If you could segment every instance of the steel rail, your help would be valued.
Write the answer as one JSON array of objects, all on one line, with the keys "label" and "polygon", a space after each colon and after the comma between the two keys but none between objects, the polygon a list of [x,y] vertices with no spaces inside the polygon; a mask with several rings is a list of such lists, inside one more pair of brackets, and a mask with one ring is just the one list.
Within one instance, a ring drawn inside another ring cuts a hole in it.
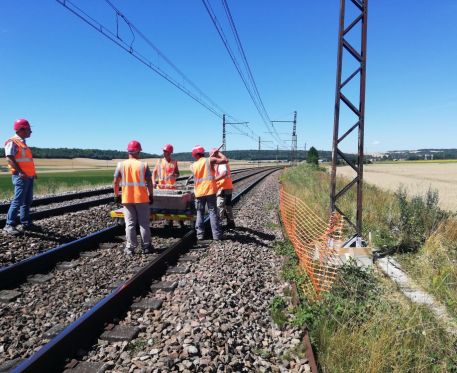
[{"label": "steel rail", "polygon": [[[79,255],[80,252],[87,250],[99,243],[111,239],[117,235],[123,234],[125,228],[121,225],[115,225],[70,242],[61,245],[51,249],[46,250],[41,253],[23,260],[14,264],[4,267],[0,267],[0,290],[14,287],[25,281],[27,277],[34,274],[47,272],[51,269],[59,262],[69,260]],[[268,170],[259,170],[259,172],[252,174],[242,176],[234,180],[234,184],[245,179]],[[272,169],[277,171],[277,168]]]},{"label": "steel rail", "polygon": [[[82,202],[74,204],[38,211],[29,213],[32,220],[37,220],[54,216],[62,215],[66,213],[79,211],[111,202],[113,202],[113,196],[94,200]],[[4,227],[6,223],[6,218],[2,218],[0,221],[0,228]]]},{"label": "steel rail", "polygon": [[[94,196],[106,194],[112,192],[113,190],[112,186],[108,187],[95,190],[83,191],[54,196],[39,198],[33,200],[31,206],[33,207],[62,202],[68,201],[76,199],[80,199]],[[6,213],[10,207],[10,203],[2,203],[0,206],[0,213]],[[179,181],[185,181],[189,176],[182,176],[176,179]]]},{"label": "steel rail", "polygon": [[[71,324],[33,355],[13,369],[13,373],[26,372],[45,372],[62,371],[65,360],[74,355],[78,349],[92,345],[96,338],[103,330],[105,325],[115,317],[123,316],[129,308],[135,297],[142,295],[154,279],[159,278],[165,271],[169,265],[175,263],[180,255],[192,247],[196,239],[195,230],[191,230],[178,242],[169,247],[165,251],[107,296],[101,300],[92,308]],[[244,195],[262,180],[279,168],[258,172],[265,173],[234,197],[233,202],[237,203],[240,199]],[[205,225],[209,225],[209,215],[205,219]]]},{"label": "steel rail", "polygon": [[[39,198],[33,200],[31,206],[33,207],[51,204],[61,202],[70,201],[76,199],[80,199],[100,195],[111,193],[113,190],[112,186],[104,188],[95,190],[84,191],[65,194],[61,195]],[[7,213],[11,203],[2,203],[0,206],[0,213]],[[182,181],[186,180],[189,176],[185,176],[177,178],[178,181]]]},{"label": "steel rail", "polygon": [[26,280],[28,276],[39,273],[43,273],[48,271],[54,267],[58,262],[70,260],[78,256],[81,252],[86,250],[101,242],[114,237],[123,233],[124,229],[121,225],[115,225],[75,240],[45,251],[41,253],[5,267],[0,267],[0,289],[10,288],[18,285]]},{"label": "steel rail", "polygon": [[[55,203],[90,197],[99,195],[106,194],[112,191],[112,187],[108,188],[98,189],[96,190],[84,191],[55,196],[33,199],[31,206],[33,207],[45,205]],[[0,205],[0,213],[7,213],[11,203],[4,203]]]}]

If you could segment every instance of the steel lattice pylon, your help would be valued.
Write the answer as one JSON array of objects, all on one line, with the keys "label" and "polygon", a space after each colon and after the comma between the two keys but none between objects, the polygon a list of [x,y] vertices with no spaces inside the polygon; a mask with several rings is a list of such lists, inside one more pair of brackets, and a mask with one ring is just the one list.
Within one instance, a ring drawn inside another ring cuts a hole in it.
[{"label": "steel lattice pylon", "polygon": [[297,111],[294,111],[293,129],[292,134],[291,156],[291,162],[294,166],[297,162],[297,137],[296,133],[297,115]]},{"label": "steel lattice pylon", "polygon": [[[368,0],[345,0],[340,0],[339,40],[338,45],[337,70],[335,104],[332,158],[330,204],[331,211],[337,211],[347,218],[345,219],[355,228],[357,236],[361,237],[362,229],[362,200],[364,145],[364,125],[365,103],[366,68],[367,21]],[[338,199],[350,190],[357,183],[357,205],[356,220],[355,224],[338,208],[337,203]],[[339,159],[344,160],[356,173],[356,177],[337,192],[336,187],[337,165]],[[344,139],[357,128],[358,132],[358,149],[356,162],[352,161],[349,157],[342,152],[339,146]],[[341,101],[357,118],[356,123],[341,135],[339,131],[340,123],[340,107]],[[359,77],[359,100],[358,107],[352,103],[348,97],[343,94],[342,89],[357,76]],[[342,82],[343,62],[343,52],[346,51],[354,58],[358,67]],[[360,40],[360,52],[348,41],[347,34],[357,25],[361,25]],[[355,5],[357,14],[353,20],[345,27],[346,1],[349,1]]]}]

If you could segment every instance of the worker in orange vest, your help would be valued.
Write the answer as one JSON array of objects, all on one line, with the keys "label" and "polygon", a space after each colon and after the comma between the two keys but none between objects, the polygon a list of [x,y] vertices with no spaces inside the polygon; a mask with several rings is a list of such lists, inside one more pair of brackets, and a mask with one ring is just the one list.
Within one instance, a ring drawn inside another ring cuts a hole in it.
[{"label": "worker in orange vest", "polygon": [[217,211],[216,200],[217,186],[215,178],[214,164],[227,164],[227,158],[222,154],[217,154],[205,159],[204,155],[205,151],[202,146],[196,145],[192,150],[192,156],[197,160],[191,165],[191,169],[194,180],[194,191],[196,202],[196,212],[197,210],[196,227],[197,239],[200,240],[204,239],[204,213],[206,204],[208,205],[208,209],[213,239],[218,240],[222,240],[222,232],[220,226],[219,217]]},{"label": "worker in orange vest", "polygon": [[[128,160],[118,163],[114,175],[113,185],[115,202],[124,204],[124,216],[126,231],[126,246],[123,252],[128,255],[133,255],[134,251],[138,245],[137,238],[136,225],[139,224],[142,243],[142,253],[147,254],[151,253],[153,248],[151,243],[150,220],[150,205],[153,201],[153,194],[152,175],[147,163],[140,161],[139,159],[142,148],[138,141],[133,140],[129,142],[127,149],[128,153]],[[119,186],[122,186],[122,196],[119,195]]]},{"label": "worker in orange vest", "polygon": [[[165,144],[163,147],[163,158],[158,160],[155,167],[153,171],[153,184],[154,188],[163,189],[176,189],[175,185],[177,177],[180,175],[177,161],[172,159],[171,155],[173,152],[173,145],[169,144]],[[173,228],[173,220],[168,220],[165,225],[166,228]],[[184,229],[184,222],[179,220],[180,227]]]},{"label": "worker in orange vest", "polygon": [[[217,204],[220,221],[222,222],[226,215],[227,221],[226,229],[233,229],[236,227],[235,225],[232,206],[232,202],[233,184],[231,174],[231,170],[228,162],[225,164],[215,164],[214,166],[216,177],[215,179],[217,184],[218,190],[216,195],[217,197]],[[214,156],[218,154],[223,154],[216,148],[211,148],[210,155]]]},{"label": "worker in orange vest", "polygon": [[173,152],[173,147],[170,143],[163,146],[163,158],[158,160],[155,167],[153,171],[153,183],[154,187],[161,189],[175,189],[176,178],[180,175],[178,167],[177,161],[172,159],[171,155]]},{"label": "worker in orange vest", "polygon": [[[32,223],[30,216],[30,207],[33,200],[33,187],[34,181],[37,177],[32,153],[25,140],[30,137],[32,132],[30,124],[26,119],[19,119],[14,122],[13,128],[16,134],[5,142],[5,153],[8,163],[8,167],[12,176],[12,182],[14,186],[14,195],[7,214],[6,224],[4,228],[5,233],[12,235],[17,235],[26,230],[33,230],[38,227]],[[19,213],[19,225],[17,219]]]}]

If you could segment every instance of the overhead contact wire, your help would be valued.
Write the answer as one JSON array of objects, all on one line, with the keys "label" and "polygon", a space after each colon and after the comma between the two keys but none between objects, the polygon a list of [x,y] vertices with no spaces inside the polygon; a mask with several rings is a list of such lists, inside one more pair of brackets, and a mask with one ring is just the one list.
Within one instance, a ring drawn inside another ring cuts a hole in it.
[{"label": "overhead contact wire", "polygon": [[270,119],[265,118],[265,113],[263,113],[255,96],[249,86],[241,70],[238,62],[234,54],[229,45],[226,37],[215,14],[207,0],[202,0],[203,3],[207,12],[221,39],[236,69],[256,108],[263,121],[265,122]]},{"label": "overhead contact wire", "polygon": [[[55,0],[60,4],[83,21],[123,49],[131,55],[184,93],[212,113],[221,119],[226,111],[219,106],[194,83],[170,60],[130,21],[127,18],[110,0],[104,1],[112,8],[116,15],[116,33],[114,33],[107,28],[69,0]],[[133,45],[135,41],[136,33],[156,52],[159,57],[172,67],[174,71],[178,73],[184,81],[188,83],[204,100],[199,97],[193,92],[178,82],[175,79],[134,49]],[[132,40],[129,45],[119,36],[119,17],[125,22],[132,34]],[[256,141],[255,135],[249,127],[251,134],[231,124],[239,133]],[[225,114],[229,117],[234,118],[229,114]],[[234,120],[234,122],[240,122],[240,120]]]},{"label": "overhead contact wire", "polygon": [[226,0],[221,0],[228,19],[236,42],[241,56],[243,60],[245,67],[251,82],[251,84],[254,89],[259,102],[264,113],[267,118],[270,125],[275,133],[277,139],[278,139],[282,142],[278,133],[275,127],[272,123],[259,92],[257,85],[253,76],[252,71],[249,64],[242,44],[233,18],[230,9]]}]

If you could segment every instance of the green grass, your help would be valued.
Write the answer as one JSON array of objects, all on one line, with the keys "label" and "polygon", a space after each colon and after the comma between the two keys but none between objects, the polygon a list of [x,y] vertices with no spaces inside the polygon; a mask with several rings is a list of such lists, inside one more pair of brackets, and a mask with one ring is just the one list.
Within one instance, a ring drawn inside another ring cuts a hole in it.
[{"label": "green grass", "polygon": [[441,303],[445,305],[452,316],[457,319],[457,222],[453,219],[449,219],[442,224],[426,242],[417,253],[400,255],[397,257],[403,267],[414,279],[418,283],[427,291],[435,296]]},{"label": "green grass", "polygon": [[271,352],[265,349],[254,348],[253,351],[254,354],[259,356],[263,358],[263,359],[267,359],[270,358],[271,354]]},{"label": "green grass", "polygon": [[[40,173],[38,170],[38,178],[35,182],[34,189],[34,194],[39,195],[51,194],[68,190],[79,190],[88,189],[94,186],[112,185],[114,169],[98,169],[96,170],[77,170],[65,172]],[[13,192],[13,188],[10,174],[4,174],[0,176],[0,199],[7,199],[11,198]],[[181,177],[190,174],[190,171],[181,171]]]},{"label": "green grass", "polygon": [[[285,321],[297,326],[307,324],[310,328],[310,332],[322,372],[457,372],[457,341],[455,336],[448,335],[429,309],[407,302],[391,283],[373,271],[363,271],[349,264],[341,269],[339,278],[330,292],[318,301],[312,302],[300,291],[301,304],[291,311],[293,317]],[[364,185],[364,237],[371,231],[375,247],[395,249],[401,262],[418,282],[446,305],[453,315],[457,318],[457,220],[437,207],[438,195],[431,190],[424,196],[407,197],[402,189],[394,193],[383,191],[373,186]],[[329,187],[329,175],[322,169],[301,165],[284,171],[281,180],[286,190],[302,199],[324,219],[328,219]],[[287,257],[282,273],[286,280],[296,282],[300,290],[309,280],[297,266],[297,260],[292,247],[288,242],[277,246],[277,252]],[[353,218],[355,194],[351,194],[340,202],[340,206]],[[338,180],[339,190],[343,181]]]},{"label": "green grass", "polygon": [[[304,164],[300,164],[299,166],[290,168],[281,175],[281,182],[283,183],[285,190],[301,199],[316,213],[324,220],[327,221],[329,216],[330,176],[325,169]],[[364,188],[363,211],[364,209],[364,237],[368,237],[370,231],[376,244],[380,246],[393,244],[394,239],[391,234],[391,222],[399,216],[399,208],[392,194],[365,183]],[[354,187],[345,195],[339,199],[338,205],[352,221],[355,221],[356,209],[356,192]],[[344,186],[343,179],[337,179],[337,190],[341,190]]]},{"label": "green grass", "polygon": [[[436,191],[430,190],[423,196],[414,196],[408,199],[405,191],[401,188],[394,193],[382,190],[372,185],[364,183],[363,190],[363,237],[367,238],[371,236],[373,245],[378,248],[393,248],[399,251],[417,250],[449,215],[438,208],[438,195]],[[302,164],[296,167],[291,168],[282,174],[281,179],[286,191],[301,199],[323,219],[327,222],[329,214],[330,176],[324,169]],[[356,191],[354,187],[338,200],[338,206],[351,221],[355,221],[356,207]],[[337,190],[341,190],[348,180],[341,178],[337,178]],[[353,232],[346,231],[348,235]]]},{"label": "green grass", "polygon": [[[114,171],[113,169],[90,170],[66,172],[44,173],[38,174],[38,178],[35,183],[34,190],[34,194],[50,194],[67,190],[79,190],[89,188],[92,186],[103,185],[108,185],[112,183]],[[0,175],[0,198],[10,198],[13,192],[13,188],[10,175]]]},{"label": "green grass", "polygon": [[[340,268],[337,280],[331,291],[316,301],[309,301],[303,292],[299,291],[300,304],[296,307],[288,306],[278,297],[274,298],[270,306],[271,318],[281,327],[290,324],[297,327],[307,326],[321,373],[365,372],[378,373],[389,372],[457,372],[457,338],[447,333],[427,308],[411,304],[398,294],[393,284],[377,274],[374,270],[363,270],[350,263]],[[276,245],[276,251],[286,257],[282,275],[287,281],[297,281],[299,290],[306,279],[297,265],[297,259],[289,241]]]},{"label": "green grass", "polygon": [[270,315],[275,324],[276,324],[281,328],[284,326],[287,321],[287,317],[285,313],[286,304],[282,298],[278,296],[275,296],[271,303],[270,308]]},{"label": "green grass", "polygon": [[126,350],[131,351],[133,355],[134,354],[137,354],[138,352],[145,351],[148,346],[148,341],[144,339],[138,338],[128,343]]},{"label": "green grass", "polygon": [[[407,198],[405,191],[401,188],[394,193],[381,190],[372,185],[364,184],[363,218],[363,235],[366,239],[371,232],[373,247],[381,251],[392,250],[397,253],[397,258],[413,279],[445,305],[450,313],[457,318],[457,222],[456,216],[439,209],[438,204],[439,197],[436,191],[430,190],[424,195]],[[328,215],[329,187],[329,174],[320,169],[300,166],[291,169],[283,174],[282,181],[287,191],[301,198],[326,220]],[[355,195],[352,191],[349,196],[342,199],[340,206],[353,218],[355,210]],[[341,179],[338,184],[341,189]]]}]

